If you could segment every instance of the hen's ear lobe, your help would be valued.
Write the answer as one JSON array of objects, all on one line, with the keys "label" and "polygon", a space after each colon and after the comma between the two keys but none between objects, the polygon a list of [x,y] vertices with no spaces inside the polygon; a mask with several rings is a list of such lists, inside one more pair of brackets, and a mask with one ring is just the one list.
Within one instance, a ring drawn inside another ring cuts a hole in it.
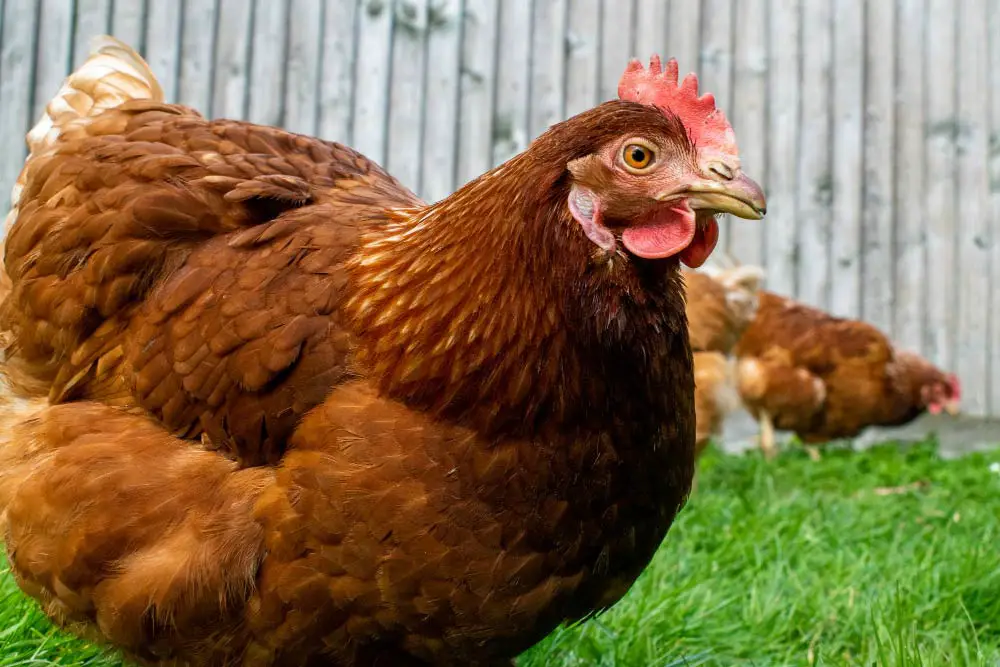
[{"label": "hen's ear lobe", "polygon": [[615,236],[602,223],[602,202],[592,191],[584,187],[574,185],[571,189],[568,197],[567,204],[572,216],[580,225],[589,240],[606,252],[613,252],[616,246]]}]

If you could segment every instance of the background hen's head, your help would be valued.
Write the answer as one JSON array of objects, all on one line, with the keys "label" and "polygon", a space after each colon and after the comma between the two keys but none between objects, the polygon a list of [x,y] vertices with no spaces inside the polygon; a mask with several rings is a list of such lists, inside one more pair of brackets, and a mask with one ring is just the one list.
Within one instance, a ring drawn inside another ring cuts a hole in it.
[{"label": "background hen's head", "polygon": [[956,375],[944,372],[915,352],[905,350],[896,352],[896,358],[904,374],[909,376],[910,386],[915,386],[919,393],[918,405],[932,414],[946,413],[954,416],[960,413],[961,385]]},{"label": "background hen's head", "polygon": [[[727,212],[748,219],[760,219],[765,211],[765,198],[760,186],[741,172],[734,132],[710,94],[699,97],[696,76],[690,73],[679,85],[677,61],[671,59],[663,71],[658,57],[652,57],[648,70],[633,60],[619,83],[620,102],[608,103],[578,118],[586,128],[588,121],[597,121],[593,129],[605,138],[593,151],[572,160],[567,166],[573,180],[568,200],[569,211],[591,241],[607,252],[614,251],[619,243],[633,256],[649,260],[678,256],[685,265],[699,267],[713,251],[720,233],[714,215]],[[641,113],[628,107],[637,105],[658,110],[658,114]]]},{"label": "background hen's head", "polygon": [[939,414],[943,412],[953,416],[958,415],[961,411],[961,393],[960,382],[955,374],[944,374],[936,370],[921,387],[921,399],[923,404],[931,414]]}]

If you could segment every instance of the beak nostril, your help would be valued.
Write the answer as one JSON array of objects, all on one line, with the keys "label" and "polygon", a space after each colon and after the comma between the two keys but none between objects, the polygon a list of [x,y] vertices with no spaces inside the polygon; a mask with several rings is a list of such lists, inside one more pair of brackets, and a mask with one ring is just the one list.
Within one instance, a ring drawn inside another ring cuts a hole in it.
[{"label": "beak nostril", "polygon": [[718,176],[724,180],[729,181],[733,180],[734,176],[733,171],[724,165],[718,164],[714,164],[709,167],[709,171]]}]

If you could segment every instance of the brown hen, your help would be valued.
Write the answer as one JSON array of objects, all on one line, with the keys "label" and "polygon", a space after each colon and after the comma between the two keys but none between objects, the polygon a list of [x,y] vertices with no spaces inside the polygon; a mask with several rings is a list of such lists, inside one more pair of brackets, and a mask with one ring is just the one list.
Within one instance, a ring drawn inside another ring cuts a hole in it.
[{"label": "brown hen", "polygon": [[4,262],[12,284],[0,314],[9,341],[5,370],[12,392],[0,434],[0,500],[10,563],[19,583],[54,619],[149,663],[168,665],[502,665],[564,621],[585,617],[619,599],[650,560],[687,495],[693,472],[694,423],[692,369],[677,258],[698,266],[714,248],[719,210],[759,219],[765,202],[758,186],[741,174],[732,129],[690,76],[678,85],[676,64],[629,65],[615,100],[554,126],[524,152],[435,205],[426,205],[373,163],[345,146],[242,122],[206,120],[190,108],[166,104],[146,64],[125,45],[106,39],[94,57],[70,78],[31,137],[31,153],[15,193]]},{"label": "brown hen", "polygon": [[[761,448],[770,459],[775,453],[774,428],[794,431],[803,442],[813,445],[836,439],[855,437],[867,426],[897,426],[911,421],[926,411],[958,413],[961,387],[957,378],[940,370],[915,353],[896,350],[889,339],[875,327],[864,322],[834,317],[824,312],[767,291],[761,291],[758,313],[737,344],[739,387],[743,401],[761,424]],[[818,451],[810,446],[809,454],[816,459]]]}]

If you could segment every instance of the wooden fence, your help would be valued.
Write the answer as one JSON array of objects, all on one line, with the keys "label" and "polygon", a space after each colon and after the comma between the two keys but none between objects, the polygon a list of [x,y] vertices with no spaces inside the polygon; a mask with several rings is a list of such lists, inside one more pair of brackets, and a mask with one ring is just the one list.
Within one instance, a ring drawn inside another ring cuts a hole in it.
[{"label": "wooden fence", "polygon": [[244,118],[348,143],[382,163],[425,198],[436,199],[516,152],[552,123],[613,96],[627,58],[657,52],[678,57],[683,71],[695,70],[729,116],[738,134],[746,170],[766,186],[770,207],[766,222],[726,224],[724,246],[741,261],[766,265],[770,287],[844,315],[864,317],[963,377],[970,411],[1000,415],[1000,288],[992,288],[1000,279],[1000,0],[0,0],[0,188],[7,193],[24,158],[23,135],[70,69],[84,59],[91,36],[108,32],[136,46],[149,60],[169,98],[196,107],[208,116]]}]

